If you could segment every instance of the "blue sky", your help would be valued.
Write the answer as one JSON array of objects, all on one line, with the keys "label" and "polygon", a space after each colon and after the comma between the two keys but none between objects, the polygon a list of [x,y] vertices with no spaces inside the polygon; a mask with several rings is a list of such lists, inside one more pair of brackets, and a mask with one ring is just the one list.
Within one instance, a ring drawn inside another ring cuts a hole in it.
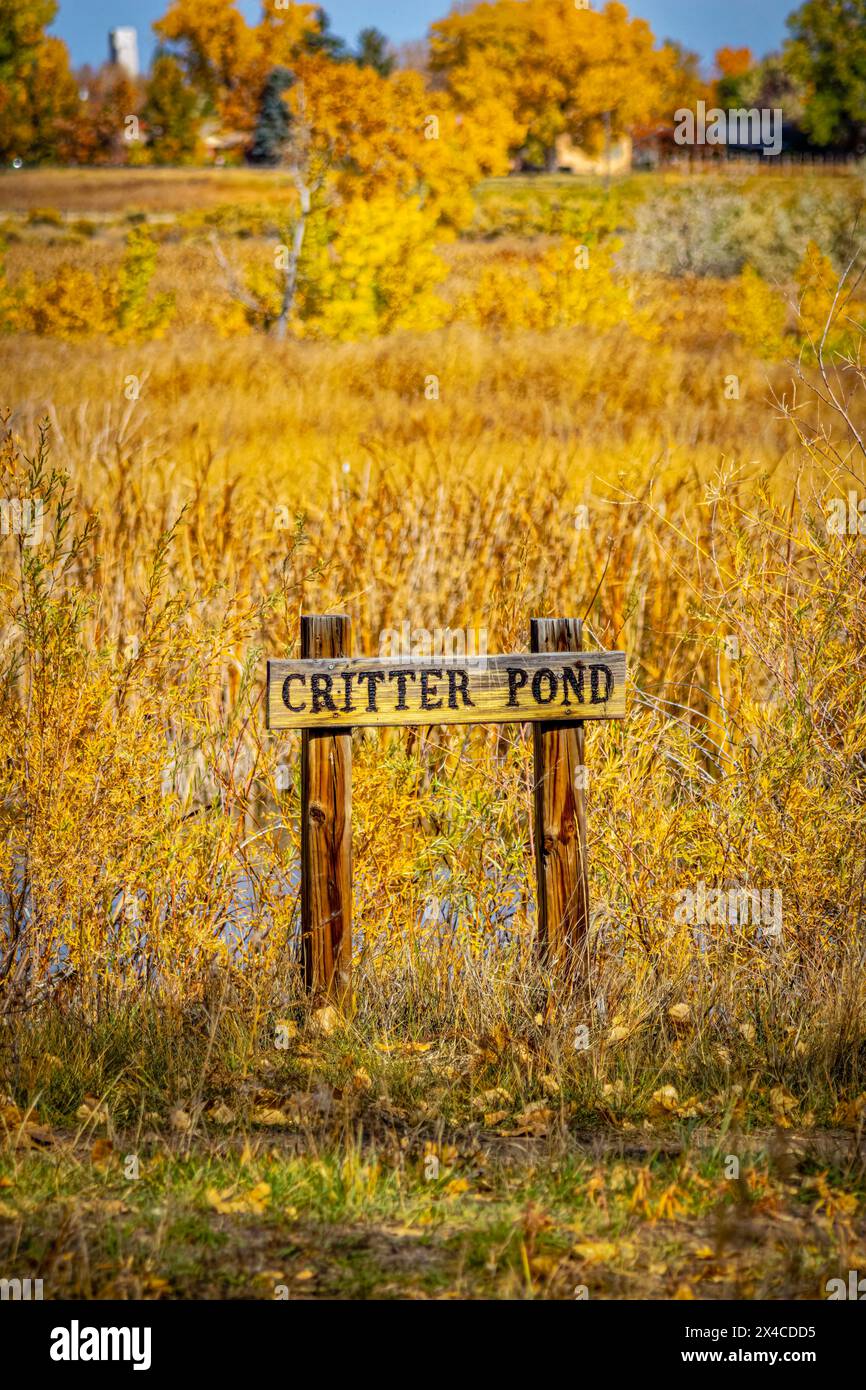
[{"label": "blue sky", "polygon": [[[798,6],[798,0],[727,0],[721,5],[708,0],[631,0],[629,11],[648,20],[659,38],[674,37],[709,60],[716,49],[725,44],[750,46],[759,56],[779,46],[785,34],[785,17]],[[137,27],[143,60],[148,61],[153,48],[152,21],[165,12],[169,0],[60,0],[59,14],[52,29],[68,43],[74,64],[102,62],[107,56],[107,35],[109,28],[129,24]],[[351,40],[364,25],[376,25],[395,43],[423,36],[430,22],[450,9],[450,0],[332,0],[324,2],[334,32]],[[258,0],[240,0],[240,7],[251,20],[259,14]]]}]

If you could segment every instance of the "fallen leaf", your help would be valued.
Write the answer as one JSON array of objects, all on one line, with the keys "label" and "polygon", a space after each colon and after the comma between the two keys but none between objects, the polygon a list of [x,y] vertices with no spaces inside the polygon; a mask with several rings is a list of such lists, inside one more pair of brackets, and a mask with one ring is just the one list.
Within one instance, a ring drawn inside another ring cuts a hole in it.
[{"label": "fallen leaf", "polygon": [[472,1100],[472,1107],[480,1110],[492,1108],[497,1104],[511,1105],[512,1098],[508,1091],[501,1087],[497,1087],[487,1090]]},{"label": "fallen leaf", "polygon": [[617,1245],[607,1241],[585,1241],[577,1244],[572,1248],[572,1253],[579,1259],[590,1264],[609,1263],[617,1257]]},{"label": "fallen leaf", "polygon": [[244,1214],[263,1215],[270,1202],[271,1192],[270,1184],[261,1182],[244,1194],[235,1194],[232,1187],[221,1192],[214,1188],[206,1189],[206,1199],[209,1205],[220,1214]]},{"label": "fallen leaf", "polygon": [[312,1031],[326,1036],[332,1034],[338,1026],[339,1018],[338,1011],[331,1005],[325,1005],[311,1012],[310,1025]]},{"label": "fallen leaf", "polygon": [[278,1127],[292,1124],[290,1117],[282,1110],[277,1108],[259,1107],[253,1111],[252,1116],[253,1123],[261,1125]]},{"label": "fallen leaf", "polygon": [[515,1117],[515,1126],[504,1133],[508,1136],[542,1137],[548,1133],[554,1118],[554,1111],[539,1102],[528,1104],[523,1111]]},{"label": "fallen leaf", "polygon": [[658,1114],[675,1113],[679,1104],[679,1095],[675,1086],[667,1085],[653,1093],[650,1109],[650,1113]]}]

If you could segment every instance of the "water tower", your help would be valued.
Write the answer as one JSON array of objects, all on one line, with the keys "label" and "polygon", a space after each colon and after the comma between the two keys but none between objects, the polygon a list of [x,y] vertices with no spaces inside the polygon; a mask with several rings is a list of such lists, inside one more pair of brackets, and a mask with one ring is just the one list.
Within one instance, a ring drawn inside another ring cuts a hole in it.
[{"label": "water tower", "polygon": [[140,72],[138,51],[137,30],[129,25],[110,30],[109,43],[110,61],[124,70],[130,78],[136,78]]}]

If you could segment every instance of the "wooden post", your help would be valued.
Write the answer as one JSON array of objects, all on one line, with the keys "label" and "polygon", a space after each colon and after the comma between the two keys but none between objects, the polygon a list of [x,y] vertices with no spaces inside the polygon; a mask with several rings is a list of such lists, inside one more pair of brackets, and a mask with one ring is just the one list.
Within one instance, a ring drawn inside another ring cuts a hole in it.
[{"label": "wooden post", "polygon": [[[555,963],[576,983],[587,968],[585,958],[589,916],[584,777],[584,728],[582,720],[569,723],[534,723],[534,820],[539,944],[544,961]],[[582,623],[578,619],[531,619],[530,645],[532,653],[582,651]]]},{"label": "wooden post", "polygon": [[[305,729],[302,734],[301,769],[302,957],[305,985],[314,995],[343,1002],[351,993],[351,929],[352,907],[351,870],[351,728],[340,727],[323,730]],[[310,660],[350,655],[351,623],[347,617],[310,615],[301,617],[301,656]]]}]

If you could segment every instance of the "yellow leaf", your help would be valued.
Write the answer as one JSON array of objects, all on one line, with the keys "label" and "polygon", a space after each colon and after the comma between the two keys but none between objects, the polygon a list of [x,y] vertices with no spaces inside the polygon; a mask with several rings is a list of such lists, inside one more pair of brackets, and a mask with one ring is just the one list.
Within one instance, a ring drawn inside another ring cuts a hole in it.
[{"label": "yellow leaf", "polygon": [[679,1095],[677,1089],[671,1085],[666,1085],[653,1093],[650,1109],[650,1113],[661,1114],[676,1112],[679,1102]]},{"label": "yellow leaf", "polygon": [[534,1102],[526,1106],[522,1112],[515,1117],[515,1126],[504,1133],[510,1136],[542,1137],[548,1133],[554,1119],[554,1111],[539,1102]]},{"label": "yellow leaf", "polygon": [[310,1020],[311,1030],[325,1036],[331,1035],[338,1026],[339,1015],[336,1009],[331,1005],[325,1005],[313,1011]]},{"label": "yellow leaf", "polygon": [[252,1119],[255,1124],[270,1126],[286,1126],[292,1123],[289,1117],[281,1109],[265,1107],[258,1107],[253,1112]]},{"label": "yellow leaf", "polygon": [[205,1195],[207,1203],[220,1214],[247,1214],[260,1215],[264,1213],[270,1202],[271,1190],[269,1183],[261,1182],[245,1194],[234,1194],[234,1189],[230,1188],[221,1193],[216,1188],[208,1188]]},{"label": "yellow leaf", "polygon": [[608,1263],[615,1259],[617,1254],[617,1245],[612,1242],[602,1240],[581,1242],[573,1246],[572,1253],[579,1259],[590,1264],[599,1264]]}]

